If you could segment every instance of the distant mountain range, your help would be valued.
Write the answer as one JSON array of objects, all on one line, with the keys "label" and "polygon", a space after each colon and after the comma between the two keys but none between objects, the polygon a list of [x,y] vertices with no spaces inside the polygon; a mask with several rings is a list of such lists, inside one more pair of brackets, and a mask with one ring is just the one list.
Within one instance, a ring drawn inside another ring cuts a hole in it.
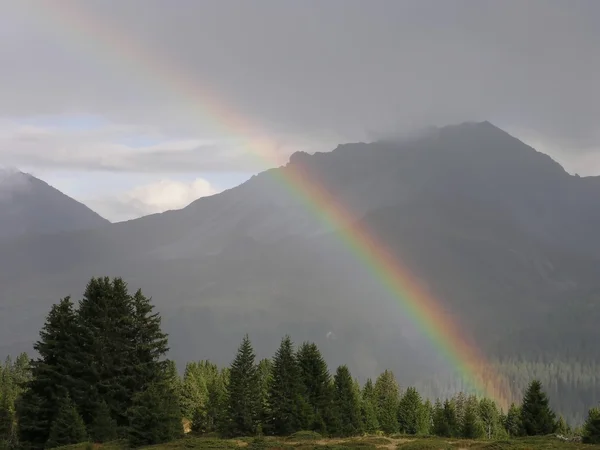
[{"label": "distant mountain range", "polygon": [[[249,332],[261,357],[273,352],[285,332],[298,342],[309,338],[319,343],[331,364],[349,363],[356,376],[371,376],[387,367],[395,370],[404,386],[437,373],[444,365],[419,328],[406,317],[399,300],[392,296],[338,237],[341,231],[322,219],[278,181],[277,171],[296,170],[323,186],[350,214],[351,219],[378,239],[411,270],[493,361],[599,362],[600,314],[600,178],[571,176],[559,164],[486,121],[443,127],[405,140],[347,144],[326,153],[292,155],[288,165],[259,174],[236,188],[196,201],[183,209],[107,226],[96,214],[33,178],[23,175],[34,188],[11,199],[11,211],[25,210],[22,224],[1,230],[28,231],[28,235],[0,242],[0,353],[30,348],[50,304],[67,295],[79,296],[90,276],[121,275],[135,288],[141,287],[157,303],[171,337],[171,354],[179,363],[207,357],[225,365],[245,332]],[[585,402],[600,399],[596,383],[587,382]],[[62,227],[40,228],[42,224],[54,224],[63,217]],[[4,210],[0,208],[0,225],[8,222]]]}]

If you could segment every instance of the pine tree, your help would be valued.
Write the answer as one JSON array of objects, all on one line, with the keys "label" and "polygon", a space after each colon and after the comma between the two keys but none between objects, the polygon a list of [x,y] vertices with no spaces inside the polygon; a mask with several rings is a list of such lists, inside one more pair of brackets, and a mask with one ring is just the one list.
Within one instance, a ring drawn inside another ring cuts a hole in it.
[{"label": "pine tree", "polygon": [[132,405],[126,413],[129,420],[128,437],[130,444],[135,447],[145,445],[152,445],[177,439],[183,435],[182,418],[178,395],[174,392],[171,385],[165,381],[166,375],[163,380],[152,383],[143,391],[136,393],[133,399]]},{"label": "pine tree", "polygon": [[243,340],[239,348],[236,356],[230,367],[230,375],[228,391],[228,406],[227,410],[228,432],[229,436],[246,436],[254,434],[260,417],[260,387],[257,367],[255,364],[255,357],[253,349],[247,334]]},{"label": "pine tree", "polygon": [[331,421],[331,405],[332,401],[331,378],[327,365],[318,348],[315,343],[304,343],[299,349],[297,353],[297,358],[300,371],[300,376],[304,386],[304,391],[307,402],[311,409],[312,421],[310,429],[325,434],[327,431],[326,423]]},{"label": "pine tree", "polygon": [[600,408],[591,408],[588,413],[588,416],[584,426],[583,434],[582,439],[584,443],[593,444],[600,444]]},{"label": "pine tree", "polygon": [[416,389],[412,387],[409,387],[399,402],[398,419],[401,432],[408,434],[418,434],[418,422],[419,414],[421,413],[422,403],[420,395]]},{"label": "pine tree", "polygon": [[393,374],[391,371],[386,370],[377,378],[374,389],[375,395],[378,421],[382,431],[387,434],[397,433],[399,429],[398,419],[399,395],[399,387]]},{"label": "pine tree", "polygon": [[523,435],[523,427],[521,417],[521,409],[513,403],[509,409],[506,417],[505,428],[510,437],[518,437]]},{"label": "pine tree", "polygon": [[361,407],[362,429],[369,434],[375,434],[379,429],[379,423],[377,419],[377,415],[375,401],[375,395],[372,381],[369,377],[365,383],[362,392]]},{"label": "pine tree", "polygon": [[293,344],[289,336],[285,336],[273,359],[273,364],[271,382],[269,389],[268,402],[270,406],[269,419],[267,425],[269,432],[276,435],[287,435],[306,428],[311,423],[310,408],[305,400],[303,386],[300,376],[300,369],[294,351]]},{"label": "pine tree", "polygon": [[34,344],[34,348],[40,356],[31,363],[31,378],[26,384],[26,389],[17,404],[18,433],[20,442],[25,446],[35,449],[43,448],[50,434],[50,429],[59,409],[59,399],[63,398],[72,392],[76,386],[76,380],[73,376],[76,372],[76,365],[71,355],[75,354],[79,346],[78,341],[80,331],[70,297],[66,297],[57,304],[53,305],[40,332],[40,340]]},{"label": "pine tree", "polygon": [[52,423],[48,440],[46,443],[46,448],[51,448],[84,442],[87,438],[86,428],[82,418],[68,395],[63,398],[58,400],[59,406],[58,412]]},{"label": "pine tree", "polygon": [[334,377],[333,402],[334,420],[331,426],[331,431],[334,435],[341,436],[350,436],[358,434],[362,431],[359,397],[354,385],[350,372],[347,367],[343,365],[338,368]]},{"label": "pine tree", "polygon": [[90,435],[94,442],[101,443],[112,441],[117,439],[117,425],[115,420],[111,417],[110,410],[106,402],[102,401],[99,405],[89,429]]},{"label": "pine tree", "polygon": [[534,380],[530,384],[525,394],[521,411],[521,416],[524,430],[526,435],[530,436],[537,435],[545,435],[554,433],[556,421],[554,412],[550,409],[548,398],[542,389],[542,385],[538,380]]}]

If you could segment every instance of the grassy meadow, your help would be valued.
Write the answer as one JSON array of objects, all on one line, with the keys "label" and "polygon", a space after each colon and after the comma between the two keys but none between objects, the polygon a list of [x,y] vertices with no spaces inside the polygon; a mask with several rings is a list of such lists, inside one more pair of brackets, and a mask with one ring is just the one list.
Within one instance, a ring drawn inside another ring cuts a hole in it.
[{"label": "grassy meadow", "polygon": [[[286,438],[276,438],[272,437],[254,438],[223,439],[216,437],[193,436],[189,435],[182,439],[144,448],[159,450],[211,449],[218,450],[372,450],[458,450],[462,449],[483,450],[518,450],[557,449],[571,450],[582,449],[589,450],[600,449],[600,445],[591,445],[574,442],[566,442],[554,437],[533,437],[499,441],[448,439],[436,437],[428,438],[417,438],[410,436],[395,436],[391,437],[375,436],[357,437],[342,439],[326,439],[312,433],[305,433],[301,432]],[[116,441],[111,443],[101,444],[83,443],[59,448],[62,450],[127,450],[126,442]]]}]

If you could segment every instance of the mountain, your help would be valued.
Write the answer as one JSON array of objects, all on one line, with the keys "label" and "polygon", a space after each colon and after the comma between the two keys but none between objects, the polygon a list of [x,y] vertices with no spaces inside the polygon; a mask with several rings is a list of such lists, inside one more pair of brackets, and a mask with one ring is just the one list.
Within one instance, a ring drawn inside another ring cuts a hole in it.
[{"label": "mountain", "polygon": [[95,229],[110,223],[91,210],[86,206],[69,197],[42,181],[28,174],[15,170],[0,167],[0,239],[13,238],[20,236],[34,234],[48,234],[86,229]]},{"label": "mountain", "polygon": [[[548,382],[551,395],[566,415],[600,400],[600,383],[596,384],[595,368],[600,366],[599,330],[600,258],[600,180],[569,175],[558,163],[486,121],[443,127],[405,139],[341,145],[329,153],[295,153],[286,166],[267,171],[226,192],[198,200],[183,209],[103,227],[53,235],[26,236],[0,244],[0,338],[6,353],[29,348],[51,304],[66,295],[80,296],[90,276],[123,276],[133,288],[141,287],[157,304],[170,337],[171,356],[180,363],[205,357],[226,365],[244,333],[249,332],[260,356],[270,355],[286,332],[298,342],[311,339],[321,346],[330,364],[348,363],[356,376],[365,377],[391,367],[404,385],[418,383],[432,396],[460,387],[439,349],[441,342],[429,342],[425,326],[413,320],[404,305],[406,293],[390,292],[380,278],[381,266],[369,263],[367,252],[344,228],[360,229],[381,244],[421,282],[445,312],[490,360],[519,381],[537,375]],[[335,208],[344,210],[347,222],[338,225],[322,219],[322,213],[333,209],[323,199],[334,198]],[[289,173],[315,188],[315,198],[307,203]]]}]

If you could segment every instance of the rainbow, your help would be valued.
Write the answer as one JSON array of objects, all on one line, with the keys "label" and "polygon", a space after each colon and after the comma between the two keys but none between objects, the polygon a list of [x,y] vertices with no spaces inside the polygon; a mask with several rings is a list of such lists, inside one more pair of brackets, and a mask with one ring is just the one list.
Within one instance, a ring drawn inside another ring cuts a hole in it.
[{"label": "rainbow", "polygon": [[[440,302],[427,291],[405,265],[386,250],[386,246],[354,220],[348,209],[333,197],[322,184],[317,183],[300,165],[292,164],[271,173],[312,211],[339,230],[339,236],[365,268],[385,286],[405,312],[438,351],[477,393],[495,399],[505,410],[510,399],[508,385],[505,379],[493,370],[479,350],[465,335],[458,324],[445,314]],[[83,45],[98,58],[104,58],[122,70],[130,70],[153,79],[161,89],[167,89],[187,103],[191,102],[200,118],[211,122],[229,135],[243,138],[249,152],[271,166],[281,166],[287,163],[277,150],[277,143],[261,130],[202,87],[200,83],[170,61],[160,59],[129,36],[122,30],[109,28],[84,10],[80,3],[63,1],[55,2],[36,2],[37,7],[44,7],[43,16],[55,21],[56,32],[65,33],[65,39],[72,39],[79,45]]]}]

